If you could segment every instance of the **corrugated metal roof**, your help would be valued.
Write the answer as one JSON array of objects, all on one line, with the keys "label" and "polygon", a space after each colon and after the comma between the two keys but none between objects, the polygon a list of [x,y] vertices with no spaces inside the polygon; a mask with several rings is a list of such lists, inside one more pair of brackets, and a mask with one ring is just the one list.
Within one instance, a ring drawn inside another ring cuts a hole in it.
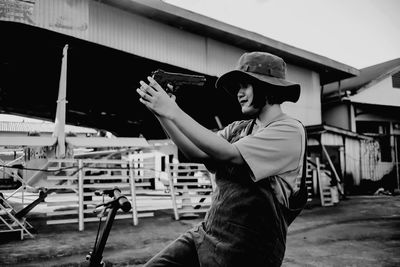
[{"label": "corrugated metal roof", "polygon": [[[361,69],[360,71],[360,75],[355,77],[350,78],[343,80],[340,84],[340,88],[343,92],[347,90],[356,91],[362,87],[379,78],[380,77],[390,74],[394,70],[400,68],[400,58],[391,60]],[[334,82],[324,86],[324,95],[328,95],[333,93],[337,93],[339,89],[339,82]]]},{"label": "corrugated metal roof", "polygon": [[103,0],[100,2],[121,9],[126,10],[175,27],[182,30],[209,37],[248,50],[264,50],[275,54],[284,58],[286,62],[318,70],[321,77],[321,83],[326,84],[336,80],[354,76],[359,74],[359,70],[355,68],[320,55],[286,44],[256,33],[222,22],[200,14],[181,8],[159,0]]},{"label": "corrugated metal roof", "polygon": [[[28,133],[31,132],[48,133],[52,133],[56,124],[48,122],[39,123],[35,122],[16,122],[0,121],[0,132],[24,132]],[[98,132],[95,129],[82,127],[78,126],[66,125],[65,128],[65,132],[78,133],[85,133],[94,134]]]}]

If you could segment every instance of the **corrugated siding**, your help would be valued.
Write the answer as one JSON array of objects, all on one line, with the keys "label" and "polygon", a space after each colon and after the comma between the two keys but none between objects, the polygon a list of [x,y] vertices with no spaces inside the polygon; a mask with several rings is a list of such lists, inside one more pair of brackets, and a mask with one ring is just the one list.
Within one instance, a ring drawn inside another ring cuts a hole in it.
[{"label": "corrugated siding", "polygon": [[343,146],[343,137],[340,135],[332,133],[323,133],[321,136],[321,142],[323,145],[332,146]]},{"label": "corrugated siding", "polygon": [[237,60],[245,51],[242,49],[236,47],[221,43],[213,39],[207,38],[206,47],[207,52],[206,55],[206,70],[209,75],[219,76],[232,69],[236,64]]},{"label": "corrugated siding", "polygon": [[381,179],[383,175],[382,170],[382,165],[378,158],[379,152],[379,144],[374,141],[365,140],[361,140],[361,173],[362,179],[366,179],[375,181]]},{"label": "corrugated siding", "polygon": [[346,170],[346,174],[351,174],[353,177],[354,185],[359,185],[362,180],[370,180],[375,181],[380,180],[382,176],[388,172],[387,164],[379,161],[379,145],[376,141],[368,140],[361,140],[350,138],[345,138],[345,152]]},{"label": "corrugated siding", "polygon": [[83,39],[87,39],[89,31],[89,0],[36,0],[33,14],[34,22],[36,26],[72,36]]},{"label": "corrugated siding", "polygon": [[283,111],[302,121],[304,125],[316,125],[321,124],[322,120],[321,110],[320,91],[320,82],[319,75],[313,71],[296,66],[288,64],[287,67],[287,79],[291,81],[299,83],[301,86],[301,94],[299,99],[297,103],[288,102],[284,102],[282,106]]},{"label": "corrugated siding", "polygon": [[[94,1],[84,0],[36,0],[33,12],[33,25],[72,36],[154,60],[214,76],[219,76],[225,72],[232,69],[243,50],[237,47],[208,38],[204,36],[193,34],[141,16]],[[301,120],[306,125],[321,124],[320,83],[318,74],[310,70],[292,65],[288,65],[288,79],[301,84],[302,92],[298,104],[284,103],[283,108],[285,112]]]},{"label": "corrugated siding", "polygon": [[345,141],[345,156],[346,166],[345,171],[346,175],[352,175],[354,183],[354,185],[359,185],[361,180],[360,165],[361,161],[360,156],[360,141],[356,139],[346,138]]},{"label": "corrugated siding", "polygon": [[192,34],[152,20],[115,8],[99,3],[90,1],[90,22],[89,40],[104,45],[116,48],[131,53],[147,58],[179,66],[197,71],[206,73],[206,38],[201,36]]}]

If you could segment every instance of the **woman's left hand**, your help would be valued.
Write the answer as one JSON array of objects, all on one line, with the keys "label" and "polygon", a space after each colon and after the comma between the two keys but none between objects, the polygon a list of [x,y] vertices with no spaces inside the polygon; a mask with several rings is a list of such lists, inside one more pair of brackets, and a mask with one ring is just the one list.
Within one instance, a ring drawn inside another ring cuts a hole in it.
[{"label": "woman's left hand", "polygon": [[175,115],[179,108],[175,101],[175,96],[170,97],[160,85],[151,77],[147,77],[149,82],[148,84],[140,80],[140,88],[136,89],[137,92],[140,96],[140,102],[142,103],[154,113],[158,116],[164,117],[169,119],[173,119]]}]

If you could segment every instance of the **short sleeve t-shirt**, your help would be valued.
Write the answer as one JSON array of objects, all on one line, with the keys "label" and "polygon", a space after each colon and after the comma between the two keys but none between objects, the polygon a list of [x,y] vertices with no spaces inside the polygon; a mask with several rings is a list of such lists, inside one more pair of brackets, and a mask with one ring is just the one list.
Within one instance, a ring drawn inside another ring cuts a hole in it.
[{"label": "short sleeve t-shirt", "polygon": [[[241,130],[239,140],[233,142],[233,144],[238,150],[251,171],[250,177],[256,182],[268,178],[270,181],[271,187],[280,202],[288,207],[288,199],[292,192],[297,191],[301,175],[305,145],[305,135],[304,128],[300,122],[284,114],[274,120],[265,124],[260,124],[252,133],[248,134],[251,123]],[[230,141],[232,133],[238,129],[242,121],[236,121],[216,133],[225,139]]]}]

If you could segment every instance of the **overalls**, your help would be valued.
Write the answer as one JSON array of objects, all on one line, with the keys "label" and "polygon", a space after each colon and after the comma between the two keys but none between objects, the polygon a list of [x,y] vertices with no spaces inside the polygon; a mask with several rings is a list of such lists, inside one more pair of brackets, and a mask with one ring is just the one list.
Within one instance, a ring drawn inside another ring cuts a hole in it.
[{"label": "overalls", "polygon": [[[306,194],[304,195],[305,181],[303,176],[301,190],[296,199],[290,199],[289,201],[297,204],[299,208],[291,209],[279,203],[275,195],[271,190],[268,178],[257,182],[251,180],[250,173],[246,164],[242,165],[228,165],[220,166],[216,171],[216,178],[217,188],[214,193],[211,207],[206,216],[205,221],[198,225],[181,236],[147,263],[145,266],[227,266],[231,267],[240,266],[249,266],[253,267],[262,266],[280,266],[284,257],[287,229],[289,225],[305,204]],[[232,143],[238,140],[237,136],[228,141]],[[246,134],[251,133],[251,126],[249,130]]]}]

